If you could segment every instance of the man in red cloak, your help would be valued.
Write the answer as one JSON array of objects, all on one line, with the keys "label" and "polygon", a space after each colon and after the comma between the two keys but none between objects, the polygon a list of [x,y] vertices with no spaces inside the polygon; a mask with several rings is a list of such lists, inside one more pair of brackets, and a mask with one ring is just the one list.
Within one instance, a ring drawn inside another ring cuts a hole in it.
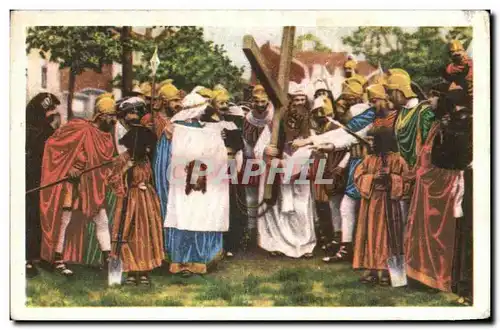
[{"label": "man in red cloak", "polygon": [[456,86],[460,86],[463,90],[467,92],[468,100],[467,106],[472,110],[473,94],[473,63],[471,58],[467,54],[461,42],[457,40],[452,40],[449,45],[449,51],[452,62],[447,65],[442,76],[450,83],[450,90],[456,88]]},{"label": "man in red cloak", "polygon": [[113,138],[111,131],[116,121],[115,104],[112,94],[103,94],[96,100],[95,115],[92,121],[81,119],[74,119],[56,131],[52,137],[48,139],[44,151],[41,182],[42,186],[70,176],[68,181],[42,190],[40,194],[40,200],[42,235],[41,258],[53,264],[55,269],[64,276],[69,276],[74,273],[68,268],[64,262],[81,263],[83,259],[84,237],[84,231],[89,219],[93,218],[96,225],[97,238],[105,259],[107,260],[111,246],[107,215],[105,209],[106,179],[111,169],[108,165],[83,174],[83,170],[99,165],[112,160],[114,149]]}]

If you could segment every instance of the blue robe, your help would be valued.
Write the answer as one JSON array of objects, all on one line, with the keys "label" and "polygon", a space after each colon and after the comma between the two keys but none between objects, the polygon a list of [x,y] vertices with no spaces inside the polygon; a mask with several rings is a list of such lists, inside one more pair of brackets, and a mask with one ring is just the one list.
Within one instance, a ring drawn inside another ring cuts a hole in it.
[{"label": "blue robe", "polygon": [[[346,126],[353,132],[357,132],[361,130],[373,122],[375,118],[375,111],[373,108],[369,108],[362,113],[354,117],[348,122]],[[348,170],[348,176],[346,186],[345,194],[352,198],[356,200],[360,200],[361,196],[357,188],[354,183],[354,173],[357,166],[361,163],[362,159],[358,158],[351,157],[349,161]]]},{"label": "blue robe", "polygon": [[[185,270],[177,265],[186,264],[187,270],[197,273],[200,267],[189,268],[189,264],[201,264],[206,266],[220,254],[222,253],[223,241],[223,232],[211,232],[180,230],[175,228],[164,228],[164,234],[165,240],[164,245],[166,254],[171,265],[170,270],[174,272]],[[165,221],[168,201],[168,175],[167,171],[170,163],[171,153],[171,141],[163,135],[157,145],[155,161],[153,166],[154,170],[156,189],[160,200],[162,217]],[[202,127],[198,122],[189,122],[179,121],[174,123],[194,127]]]}]

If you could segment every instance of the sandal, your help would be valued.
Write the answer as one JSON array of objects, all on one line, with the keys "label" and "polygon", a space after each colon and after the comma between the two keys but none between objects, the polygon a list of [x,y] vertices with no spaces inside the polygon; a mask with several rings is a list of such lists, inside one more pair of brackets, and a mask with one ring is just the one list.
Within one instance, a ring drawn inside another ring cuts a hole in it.
[{"label": "sandal", "polygon": [[137,285],[137,278],[135,274],[131,273],[130,272],[125,280],[124,284],[127,285]]},{"label": "sandal", "polygon": [[377,273],[372,271],[368,271],[360,278],[360,282],[364,284],[373,284],[377,282],[378,280],[378,275],[376,274]]},{"label": "sandal", "polygon": [[380,276],[379,283],[382,286],[389,286],[391,283],[389,274],[385,271],[382,271]]},{"label": "sandal", "polygon": [[186,278],[190,277],[194,274],[193,273],[187,270],[182,270],[184,271],[180,272],[181,277]]},{"label": "sandal", "polygon": [[33,278],[37,276],[38,274],[38,270],[34,265],[33,263],[29,262],[27,263],[26,264],[26,268],[25,266],[26,272],[26,277],[29,278]]},{"label": "sandal", "polygon": [[146,275],[141,275],[139,278],[139,284],[149,286],[151,283],[149,277]]},{"label": "sandal", "polygon": [[54,270],[60,274],[66,277],[69,277],[74,275],[73,271],[70,270],[63,261],[58,261],[54,262]]}]

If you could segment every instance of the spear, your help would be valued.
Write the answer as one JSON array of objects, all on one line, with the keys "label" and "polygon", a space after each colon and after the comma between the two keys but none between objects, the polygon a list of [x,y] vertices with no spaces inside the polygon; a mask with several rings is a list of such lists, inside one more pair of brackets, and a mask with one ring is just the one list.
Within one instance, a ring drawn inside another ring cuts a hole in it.
[{"label": "spear", "polygon": [[[153,54],[151,60],[150,58],[150,62],[152,73],[152,86],[151,99],[152,97],[151,104],[151,112],[153,116],[154,110],[154,103],[156,91],[156,74],[158,67],[160,63],[160,60],[158,56],[158,46],[156,46]],[[153,124],[154,126],[154,122],[153,120]]]}]

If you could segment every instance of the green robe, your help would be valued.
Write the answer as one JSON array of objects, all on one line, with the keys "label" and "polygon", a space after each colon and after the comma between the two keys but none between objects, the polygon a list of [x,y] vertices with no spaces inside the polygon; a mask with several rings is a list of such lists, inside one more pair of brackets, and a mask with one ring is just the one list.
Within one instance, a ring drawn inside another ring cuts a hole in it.
[{"label": "green robe", "polygon": [[435,115],[428,102],[424,101],[412,108],[403,107],[400,111],[395,124],[395,134],[400,154],[411,168],[415,165],[416,161],[417,155],[421,147],[425,142],[430,129],[435,119]]},{"label": "green robe", "polygon": [[[87,226],[84,240],[85,244],[84,251],[84,256],[83,260],[84,264],[94,266],[99,266],[102,261],[102,253],[96,236],[95,229],[95,223],[92,221],[90,221]],[[108,217],[109,223],[109,227],[111,228],[113,220],[116,200],[116,195],[109,189],[106,194],[106,212]]]}]

